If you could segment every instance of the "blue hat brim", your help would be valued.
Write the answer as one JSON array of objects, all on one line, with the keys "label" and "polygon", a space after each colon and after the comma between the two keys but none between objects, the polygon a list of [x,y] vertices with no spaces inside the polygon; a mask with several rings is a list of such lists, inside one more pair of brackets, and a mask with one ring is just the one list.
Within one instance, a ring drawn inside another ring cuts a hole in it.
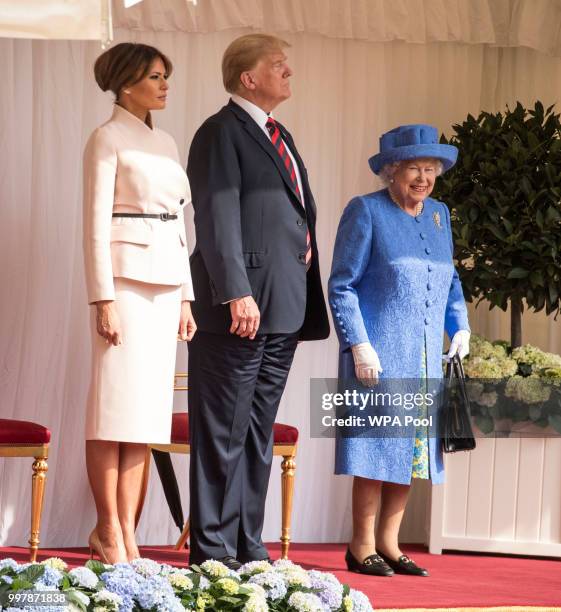
[{"label": "blue hat brim", "polygon": [[375,174],[379,174],[382,168],[387,164],[400,161],[423,158],[435,158],[440,160],[443,165],[443,171],[447,171],[456,163],[458,155],[458,150],[454,145],[438,144],[420,144],[397,147],[375,155],[368,159],[370,167]]}]

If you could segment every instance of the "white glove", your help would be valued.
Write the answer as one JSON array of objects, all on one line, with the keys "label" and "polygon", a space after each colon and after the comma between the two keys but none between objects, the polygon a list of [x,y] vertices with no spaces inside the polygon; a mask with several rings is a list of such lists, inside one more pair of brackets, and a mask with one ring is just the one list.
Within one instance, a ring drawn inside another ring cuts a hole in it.
[{"label": "white glove", "polygon": [[469,353],[470,332],[466,330],[461,330],[455,333],[451,341],[450,347],[447,355],[446,356],[446,361],[449,362],[456,353],[463,360]]},{"label": "white glove", "polygon": [[376,385],[378,381],[379,373],[383,371],[380,362],[379,358],[376,352],[369,342],[365,342],[351,346],[355,367],[355,373],[358,380],[366,387],[371,387]]}]

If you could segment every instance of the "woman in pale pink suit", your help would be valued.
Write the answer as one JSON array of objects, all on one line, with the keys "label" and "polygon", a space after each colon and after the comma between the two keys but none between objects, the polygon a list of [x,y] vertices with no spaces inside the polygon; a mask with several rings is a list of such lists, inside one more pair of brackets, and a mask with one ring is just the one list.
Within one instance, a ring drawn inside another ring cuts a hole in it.
[{"label": "woman in pale pink suit", "polygon": [[179,159],[176,145],[172,137],[153,126],[150,111],[165,108],[171,64],[168,58],[155,48],[140,44],[122,43],[101,54],[95,65],[95,78],[102,91],[110,90],[117,96],[112,117],[90,135],[84,154],[84,252],[88,300],[92,304],[93,362],[86,421],[86,461],[98,517],[96,527],[90,537],[90,546],[105,563],[125,562],[139,556],[134,533],[146,443],[170,443],[173,383],[177,336],[190,341],[196,330],[189,302],[194,300],[182,208],[191,201],[188,180]]}]

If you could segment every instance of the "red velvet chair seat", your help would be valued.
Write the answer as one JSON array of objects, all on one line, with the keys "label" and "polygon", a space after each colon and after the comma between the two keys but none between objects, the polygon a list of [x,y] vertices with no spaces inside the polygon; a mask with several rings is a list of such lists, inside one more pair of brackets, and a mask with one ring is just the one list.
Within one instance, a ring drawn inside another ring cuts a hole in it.
[{"label": "red velvet chair seat", "polygon": [[0,419],[0,445],[11,445],[15,446],[22,445],[39,445],[50,443],[51,434],[50,430],[43,426],[30,421],[26,421],[7,419]]},{"label": "red velvet chair seat", "polygon": [[[172,427],[171,442],[174,444],[188,444],[190,438],[188,413],[182,412],[180,413],[174,413],[172,419]],[[275,423],[273,428],[274,440],[274,445],[293,445],[297,443],[299,434],[298,429],[293,426]]]}]

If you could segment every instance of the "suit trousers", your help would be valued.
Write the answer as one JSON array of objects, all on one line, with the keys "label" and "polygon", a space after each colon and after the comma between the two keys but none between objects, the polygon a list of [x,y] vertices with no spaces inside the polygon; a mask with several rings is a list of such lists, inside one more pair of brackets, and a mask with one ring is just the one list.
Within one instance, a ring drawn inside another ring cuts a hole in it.
[{"label": "suit trousers", "polygon": [[200,563],[209,558],[217,559],[230,555],[244,561],[263,559],[268,556],[261,537],[263,526],[265,503],[272,460],[272,429],[298,341],[298,334],[262,334],[251,340],[232,334],[217,334],[199,331],[189,345],[189,404],[191,447],[190,460],[190,516],[191,522],[190,563]]}]

